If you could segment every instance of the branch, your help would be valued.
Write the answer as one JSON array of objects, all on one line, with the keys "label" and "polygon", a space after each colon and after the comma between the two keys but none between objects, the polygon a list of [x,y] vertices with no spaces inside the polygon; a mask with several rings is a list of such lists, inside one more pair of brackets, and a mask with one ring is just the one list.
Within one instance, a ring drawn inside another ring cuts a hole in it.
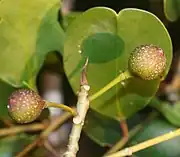
[{"label": "branch", "polygon": [[[63,124],[65,123],[63,122],[65,122],[72,117],[72,114],[67,112],[65,113],[64,114],[60,116],[51,123],[47,129],[43,131],[40,135],[41,138],[46,139],[50,133],[54,131],[56,129]],[[74,110],[75,112],[75,108],[71,108]]]},{"label": "branch", "polygon": [[128,133],[128,128],[127,124],[125,120],[124,119],[121,123],[120,121],[120,125],[122,130],[122,139],[115,144],[110,150],[108,150],[104,156],[106,156],[108,154],[114,153],[115,152],[122,148],[128,141],[130,137],[128,137],[132,135],[131,134],[132,130],[134,130],[134,128],[129,132]]},{"label": "branch", "polygon": [[[56,119],[41,133],[39,137],[26,147],[25,148],[23,151],[16,155],[16,157],[24,157],[26,155],[32,150],[41,142],[47,138],[50,133],[54,131],[57,127],[61,125],[67,120],[72,117],[72,114],[67,112],[65,113]],[[75,112],[75,109],[74,110]]]},{"label": "branch", "polygon": [[48,141],[45,141],[44,143],[44,147],[55,157],[59,157],[58,153]]},{"label": "branch", "polygon": [[0,129],[0,136],[4,136],[12,134],[16,134],[22,132],[31,131],[35,131],[44,130],[47,126],[45,124],[39,123],[35,123],[33,124],[25,125],[15,126],[8,128],[6,128]]},{"label": "branch", "polygon": [[89,108],[89,104],[88,93],[90,89],[90,85],[89,87],[86,74],[86,70],[88,63],[88,58],[87,58],[81,74],[80,85],[80,90],[78,94],[77,111],[77,117],[76,115],[73,119],[73,125],[70,136],[69,137],[69,143],[68,148],[64,155],[66,157],[76,157],[77,152],[79,149],[79,141],[81,133],[84,123],[87,112]]},{"label": "branch", "polygon": [[35,140],[30,144],[26,147],[25,147],[23,151],[16,155],[16,157],[22,157],[26,156],[29,152],[35,148],[38,144],[39,143],[41,142],[41,138],[38,138]]},{"label": "branch", "polygon": [[78,114],[77,116],[73,118],[73,127],[70,135],[68,149],[66,153],[63,155],[66,157],[75,157],[77,152],[79,149],[78,143],[80,138],[80,133],[81,135],[82,128],[84,124],[85,117],[89,107],[89,101],[87,97],[88,95],[89,87],[88,85],[85,85],[81,86],[81,89],[78,95],[77,110]]},{"label": "branch", "polygon": [[147,118],[141,123],[137,125],[130,130],[128,140],[126,139],[128,138],[123,138],[114,145],[104,156],[106,156],[115,152],[121,149],[125,146],[128,141],[129,140],[133,138],[139,131],[143,129],[144,124],[147,124],[148,123],[158,116],[159,114],[158,112],[154,112],[153,110],[153,112],[149,114]]},{"label": "branch", "polygon": [[169,140],[178,136],[180,136],[180,129],[178,129],[174,131],[171,131],[168,133],[152,139],[146,141],[131,147],[127,148],[124,149],[118,152],[111,155],[107,155],[106,157],[121,157],[130,156],[134,153],[147,148],[155,145],[165,141]]}]

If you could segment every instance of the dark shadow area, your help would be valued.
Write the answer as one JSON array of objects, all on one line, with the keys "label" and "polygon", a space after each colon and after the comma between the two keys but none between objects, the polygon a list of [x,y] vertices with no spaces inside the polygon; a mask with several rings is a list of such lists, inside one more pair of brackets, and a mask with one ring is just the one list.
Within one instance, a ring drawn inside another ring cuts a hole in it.
[{"label": "dark shadow area", "polygon": [[[62,87],[64,95],[64,103],[69,106],[75,105],[75,104],[77,100],[75,95],[71,87],[66,75],[64,71],[63,63],[63,59],[61,54],[57,51],[53,51],[55,52],[50,52],[56,59],[56,61],[54,62],[44,63],[39,72],[37,76],[37,87],[40,94],[41,96],[43,93],[44,88],[43,81],[43,76],[45,73],[54,74],[55,74],[61,77],[62,81]],[[48,54],[46,58],[48,59]]]},{"label": "dark shadow area", "polygon": [[110,33],[97,33],[90,36],[86,39],[84,41],[81,47],[82,52],[81,55],[85,58],[89,57],[89,62],[92,63],[105,63],[120,57],[120,56],[124,49],[124,43],[122,39],[118,36]]}]

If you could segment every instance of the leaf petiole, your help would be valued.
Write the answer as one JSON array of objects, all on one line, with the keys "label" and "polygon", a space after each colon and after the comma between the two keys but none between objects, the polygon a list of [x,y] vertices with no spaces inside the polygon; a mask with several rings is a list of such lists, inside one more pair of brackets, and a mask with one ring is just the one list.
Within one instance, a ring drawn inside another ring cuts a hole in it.
[{"label": "leaf petiole", "polygon": [[97,92],[91,96],[89,97],[89,101],[93,101],[94,100],[105,93],[106,92],[113,87],[119,83],[132,77],[134,76],[132,75],[128,70],[124,72],[119,74],[117,77],[105,86],[102,88]]},{"label": "leaf petiole", "polygon": [[46,108],[52,107],[59,108],[71,113],[74,117],[75,116],[77,115],[77,112],[73,109],[70,107],[63,104],[59,104],[52,102],[45,101],[46,103]]}]

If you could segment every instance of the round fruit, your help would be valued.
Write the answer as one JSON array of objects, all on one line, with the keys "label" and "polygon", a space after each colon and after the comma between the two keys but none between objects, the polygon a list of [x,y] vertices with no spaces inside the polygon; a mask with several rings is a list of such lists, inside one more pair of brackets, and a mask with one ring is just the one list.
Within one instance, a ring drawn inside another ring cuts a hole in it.
[{"label": "round fruit", "polygon": [[16,91],[12,93],[12,94],[9,98],[8,106],[8,110],[10,114],[11,117],[18,123],[28,123],[34,121],[40,114],[45,107],[45,102],[35,91],[27,89],[20,89]]},{"label": "round fruit", "polygon": [[131,53],[129,61],[129,68],[131,71],[133,73],[145,80],[152,80],[160,78],[165,70],[166,66],[166,57],[162,49],[154,45],[142,45],[142,46],[135,48],[135,50]]}]

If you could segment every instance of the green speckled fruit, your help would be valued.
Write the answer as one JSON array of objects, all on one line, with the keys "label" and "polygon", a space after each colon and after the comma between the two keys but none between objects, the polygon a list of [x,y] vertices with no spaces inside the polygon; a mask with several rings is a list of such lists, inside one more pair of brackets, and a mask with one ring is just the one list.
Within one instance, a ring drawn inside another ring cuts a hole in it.
[{"label": "green speckled fruit", "polygon": [[129,68],[132,73],[140,77],[145,80],[152,80],[160,78],[165,70],[166,66],[166,57],[162,49],[154,45],[143,45],[139,47],[138,47],[131,53],[129,61]]},{"label": "green speckled fruit", "polygon": [[10,114],[11,117],[18,123],[28,123],[34,121],[40,114],[44,108],[45,106],[45,101],[34,91],[27,89],[20,89],[16,91],[12,93],[12,94],[9,98],[8,106],[8,110]]}]

